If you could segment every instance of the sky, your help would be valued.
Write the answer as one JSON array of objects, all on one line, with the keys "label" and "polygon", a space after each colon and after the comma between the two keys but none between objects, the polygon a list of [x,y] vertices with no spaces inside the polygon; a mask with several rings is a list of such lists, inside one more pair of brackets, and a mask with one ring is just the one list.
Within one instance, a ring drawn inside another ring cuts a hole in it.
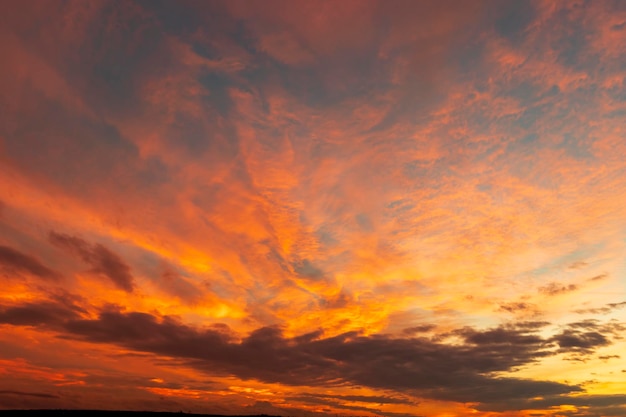
[{"label": "sky", "polygon": [[0,408],[113,409],[320,417],[324,415],[383,417],[431,416],[448,417],[626,416],[626,39],[626,1],[297,0],[293,1],[40,0],[27,2],[0,1]]}]

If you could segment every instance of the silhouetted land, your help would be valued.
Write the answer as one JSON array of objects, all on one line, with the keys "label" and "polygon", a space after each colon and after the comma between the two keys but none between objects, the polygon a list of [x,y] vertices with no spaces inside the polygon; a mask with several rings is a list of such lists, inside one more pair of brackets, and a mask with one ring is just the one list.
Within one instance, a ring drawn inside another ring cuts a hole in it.
[{"label": "silhouetted land", "polygon": [[[243,417],[245,416],[230,416],[207,414],[199,414],[179,412],[159,412],[137,411],[116,411],[94,410],[0,410],[0,417],[10,416],[23,417],[29,416],[38,417],[59,417],[63,416],[68,417],[88,416],[101,417],[178,417],[182,416],[189,417]],[[256,415],[246,415],[245,417],[277,417],[264,414],[258,414]]]}]

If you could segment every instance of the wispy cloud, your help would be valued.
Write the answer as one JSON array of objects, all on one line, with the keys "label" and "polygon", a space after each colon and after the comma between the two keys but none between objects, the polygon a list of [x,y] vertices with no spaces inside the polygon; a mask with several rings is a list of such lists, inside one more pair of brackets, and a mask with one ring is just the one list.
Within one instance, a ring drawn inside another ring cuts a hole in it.
[{"label": "wispy cloud", "polygon": [[0,246],[0,266],[6,275],[10,275],[17,274],[26,273],[45,280],[57,280],[61,278],[60,274],[41,263],[39,260],[32,256],[21,252],[13,248],[6,246]]},{"label": "wispy cloud", "polygon": [[133,277],[130,272],[130,268],[119,256],[100,244],[91,245],[81,238],[59,233],[52,231],[49,235],[49,239],[51,243],[78,256],[80,259],[92,267],[91,272],[103,275],[110,279],[112,283],[121,289],[130,292],[132,291],[134,286]]}]

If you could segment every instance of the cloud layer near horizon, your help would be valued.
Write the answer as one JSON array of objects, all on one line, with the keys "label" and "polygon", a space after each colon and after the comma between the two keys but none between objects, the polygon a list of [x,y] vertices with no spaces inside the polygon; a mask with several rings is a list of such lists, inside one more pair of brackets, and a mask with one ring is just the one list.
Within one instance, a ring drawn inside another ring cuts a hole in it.
[{"label": "cloud layer near horizon", "polygon": [[120,408],[313,416],[319,413],[385,415],[534,415],[626,416],[624,352],[626,247],[626,140],[626,10],[620,1],[555,3],[551,2],[273,1],[52,1],[22,6],[4,1],[0,25],[0,272],[0,403],[3,407],[110,408],[113,397]]}]

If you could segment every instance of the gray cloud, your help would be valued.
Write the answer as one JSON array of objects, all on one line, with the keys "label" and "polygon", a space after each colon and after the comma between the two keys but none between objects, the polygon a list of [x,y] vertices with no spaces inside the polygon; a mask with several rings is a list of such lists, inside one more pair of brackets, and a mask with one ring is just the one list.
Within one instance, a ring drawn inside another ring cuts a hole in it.
[{"label": "gray cloud", "polygon": [[345,308],[353,301],[353,297],[348,293],[344,289],[337,294],[331,297],[324,298],[320,298],[319,303],[320,307],[331,309],[336,308]]},{"label": "gray cloud", "polygon": [[595,315],[600,314],[606,314],[611,313],[612,309],[608,307],[602,307],[598,308],[580,309],[574,310],[575,313],[582,314],[591,314]]},{"label": "gray cloud", "polygon": [[603,307],[596,308],[580,309],[574,310],[575,313],[582,314],[608,314],[614,310],[622,308],[626,306],[626,301],[622,302],[614,303],[608,303]]},{"label": "gray cloud", "polygon": [[[581,395],[562,397],[564,396],[541,396],[541,398],[510,401],[503,400],[489,404],[480,405],[476,408],[482,411],[507,411],[525,409],[544,409],[565,404],[572,405],[578,407],[594,407],[593,414],[584,414],[594,416],[626,416],[626,395],[617,395]],[[606,413],[610,407],[611,412]]]},{"label": "gray cloud", "polygon": [[62,295],[60,296],[55,296],[48,300],[36,301],[23,303],[11,306],[0,306],[0,323],[21,326],[45,326],[59,329],[66,321],[80,318],[81,313],[82,314],[87,312],[75,303],[76,299],[68,295]]},{"label": "gray cloud", "polygon": [[539,288],[538,291],[543,294],[551,296],[554,296],[574,291],[578,289],[578,286],[574,284],[565,285],[555,282],[553,282]]},{"label": "gray cloud", "polygon": [[602,355],[597,357],[599,358],[598,359],[605,360],[614,359],[618,359],[622,357],[619,355]]},{"label": "gray cloud", "polygon": [[541,395],[557,395],[581,391],[579,386],[553,382],[497,377],[493,373],[510,371],[556,353],[553,341],[542,338],[537,332],[548,324],[541,322],[523,322],[482,330],[467,327],[441,337],[456,336],[463,340],[463,344],[448,344],[439,339],[422,337],[398,338],[385,335],[365,336],[356,331],[324,338],[322,330],[298,337],[288,338],[276,327],[262,327],[241,338],[224,325],[196,328],[187,325],[172,317],[160,317],[140,312],[125,312],[112,308],[101,311],[97,318],[82,319],[73,306],[59,303],[55,305],[25,304],[4,309],[5,322],[16,325],[42,325],[59,331],[64,337],[97,343],[111,343],[136,351],[175,358],[190,366],[208,373],[299,386],[329,386],[351,384],[418,394],[424,397],[442,400],[484,402],[530,398]]},{"label": "gray cloud", "polygon": [[[358,400],[349,399],[349,397],[360,397],[358,396],[337,396],[315,395],[300,395],[302,396],[286,397],[285,400],[309,404],[327,405],[337,409],[341,409],[357,411],[363,411],[391,417],[417,417],[412,414],[412,415],[389,412],[384,412],[372,407],[353,405],[347,405],[342,403],[341,401],[361,401]],[[362,401],[363,402],[376,402],[374,401]]]},{"label": "gray cloud", "polygon": [[620,323],[612,321],[607,323],[601,323],[596,320],[591,319],[578,322],[570,323],[559,333],[553,336],[551,340],[556,342],[559,347],[559,351],[565,353],[573,353],[581,356],[585,356],[591,354],[598,348],[612,344],[612,337],[620,337],[619,334],[624,331],[626,327]]},{"label": "gray cloud", "polygon": [[167,264],[163,264],[160,277],[156,282],[166,292],[173,295],[186,302],[192,304],[196,303],[202,299],[202,291],[190,280],[178,273],[174,268]]},{"label": "gray cloud", "polygon": [[306,279],[317,280],[324,278],[324,272],[313,264],[310,260],[306,259],[297,262],[293,265],[294,271],[299,276]]},{"label": "gray cloud", "polygon": [[435,325],[429,324],[426,324],[422,325],[414,326],[412,327],[403,329],[403,333],[408,335],[418,333],[425,333],[435,329],[436,327]]},{"label": "gray cloud", "polygon": [[30,397],[47,398],[54,399],[61,398],[57,395],[50,394],[46,393],[28,392],[27,392],[8,390],[0,390],[0,395],[6,395],[25,396]]},{"label": "gray cloud", "polygon": [[[487,329],[466,327],[431,338],[423,337],[398,338],[387,335],[364,335],[359,332],[350,332],[325,338],[322,329],[296,337],[285,337],[279,327],[262,327],[242,337],[222,323],[202,328],[192,327],[173,317],[137,312],[126,312],[111,306],[101,311],[96,318],[86,318],[76,299],[69,296],[60,296],[46,301],[26,303],[0,308],[0,322],[18,326],[37,326],[49,328],[60,333],[62,337],[97,343],[115,344],[133,351],[175,358],[177,362],[209,373],[297,386],[320,386],[329,387],[347,384],[390,390],[424,398],[462,402],[481,402],[481,409],[490,410],[532,408],[537,405],[532,398],[542,397],[557,404],[570,403],[569,393],[583,392],[581,386],[555,382],[496,376],[500,372],[510,372],[546,357],[562,353],[589,356],[597,349],[611,344],[625,329],[621,322],[586,320],[568,324],[552,337],[545,337],[540,334],[550,323],[538,321],[510,323]],[[351,401],[370,403],[404,403],[405,399],[383,396],[311,396],[303,394],[309,402],[328,403]],[[606,403],[620,404],[614,395],[606,398]],[[445,341],[452,336],[462,342],[451,344]],[[587,396],[588,402],[597,403],[601,399]]]},{"label": "gray cloud", "polygon": [[528,312],[536,313],[536,306],[533,304],[522,302],[511,302],[509,303],[504,303],[499,305],[498,311],[503,311],[511,313]]},{"label": "gray cloud", "polygon": [[377,396],[355,395],[340,395],[320,394],[316,394],[304,393],[303,396],[323,398],[341,400],[348,401],[369,403],[386,404],[416,404],[416,402],[403,398],[399,398],[387,396]]},{"label": "gray cloud", "polygon": [[597,281],[602,280],[608,277],[608,274],[602,274],[589,278],[589,281]]},{"label": "gray cloud", "polygon": [[423,395],[431,398],[459,401],[489,401],[502,398],[519,398],[580,391],[580,387],[552,382],[490,377],[491,372],[505,371],[534,361],[550,354],[545,348],[546,341],[533,333],[535,328],[527,324],[519,328],[510,326],[482,331],[466,328],[460,334],[464,335],[467,344],[457,346],[440,343],[425,338],[399,339],[383,336],[363,336],[355,331],[328,338],[316,338],[320,333],[307,338],[284,338],[279,328],[267,327],[258,329],[239,341],[220,329],[194,329],[168,317],[160,319],[146,313],[123,313],[109,310],[93,320],[73,320],[65,324],[65,330],[78,338],[94,342],[116,343],[132,349],[186,359],[190,365],[203,370],[269,382],[293,385],[330,386],[347,382],[366,386],[403,391],[417,390]]},{"label": "gray cloud", "polygon": [[586,262],[582,261],[577,261],[575,262],[574,262],[568,266],[569,269],[573,269],[576,270],[581,269],[587,266],[588,265]]},{"label": "gray cloud", "polygon": [[131,273],[130,267],[116,254],[100,244],[91,244],[80,238],[51,231],[49,234],[49,239],[52,244],[73,254],[92,267],[91,272],[105,276],[110,279],[113,284],[124,291],[132,292],[134,288],[134,279]]},{"label": "gray cloud", "polygon": [[39,260],[32,256],[18,251],[10,247],[0,245],[0,269],[10,274],[17,274],[26,273],[45,280],[58,280],[62,277],[59,273],[42,264]]}]

